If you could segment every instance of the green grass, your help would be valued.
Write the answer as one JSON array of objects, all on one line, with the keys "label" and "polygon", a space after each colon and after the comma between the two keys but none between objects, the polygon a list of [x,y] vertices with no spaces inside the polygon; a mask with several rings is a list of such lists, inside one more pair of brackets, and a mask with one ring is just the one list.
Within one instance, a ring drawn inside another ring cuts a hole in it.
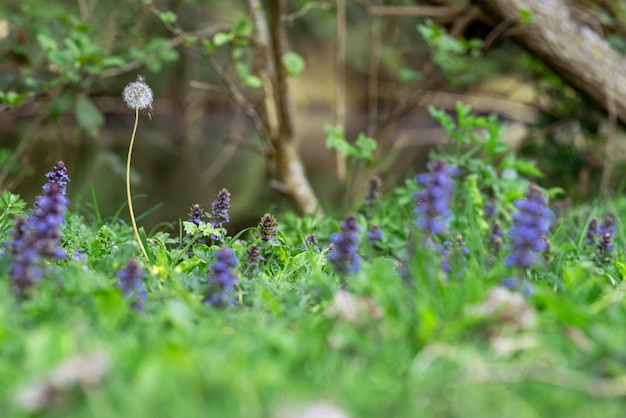
[{"label": "green grass", "polygon": [[[93,210],[68,212],[61,244],[70,256],[65,261],[46,261],[44,276],[25,300],[18,300],[12,289],[10,245],[0,257],[0,417],[266,417],[285,418],[277,411],[290,406],[300,410],[315,402],[330,402],[354,417],[622,417],[626,401],[626,331],[624,229],[618,218],[611,256],[600,256],[596,244],[586,243],[587,224],[609,211],[619,215],[626,210],[626,199],[566,208],[557,219],[548,237],[551,246],[543,261],[522,272],[504,265],[511,244],[505,234],[503,248],[497,251],[490,239],[494,218],[485,217],[485,204],[491,203],[505,232],[511,227],[514,201],[527,193],[531,178],[542,175],[532,162],[517,158],[499,138],[503,130],[494,118],[474,117],[461,105],[457,123],[441,111],[432,113],[457,143],[458,153],[439,155],[460,170],[451,207],[454,215],[445,234],[427,240],[415,226],[414,193],[420,187],[411,179],[370,206],[355,211],[363,234],[361,272],[340,278],[328,264],[329,240],[340,224],[337,219],[278,214],[278,235],[272,243],[260,240],[257,228],[229,231],[191,224],[167,219],[147,236],[140,231],[148,257],[142,256],[131,227],[117,216],[103,219],[93,190]],[[236,268],[239,279],[230,307],[219,309],[202,303],[210,290],[207,279],[217,248],[231,246],[240,262]],[[136,312],[119,288],[116,273],[137,256],[143,265],[147,299],[143,313]],[[11,244],[10,231],[18,216],[28,216],[27,204],[6,191],[0,201],[0,242]],[[500,280],[512,277],[527,281],[534,291],[530,297],[502,288]],[[335,303],[343,285],[361,308],[351,317]],[[247,254],[250,244],[258,245],[264,260],[255,272],[247,268]],[[368,226],[379,224],[386,238],[373,248],[365,237]],[[442,244],[452,241],[448,276],[440,268]],[[308,234],[316,234],[320,248],[303,244]],[[459,234],[469,249],[468,255],[456,244]],[[72,257],[76,252],[87,256],[80,261]],[[483,128],[483,140],[473,134]],[[554,197],[560,189],[546,191]]]},{"label": "green grass", "polygon": [[[77,250],[88,253],[88,261],[67,260],[54,267],[36,287],[36,293],[28,300],[17,302],[10,287],[8,254],[1,259],[0,304],[0,408],[3,417],[154,417],[163,416],[266,417],[283,406],[327,400],[355,417],[465,417],[622,416],[626,391],[626,313],[622,275],[625,270],[621,246],[617,244],[612,259],[600,262],[594,246],[584,243],[585,225],[592,213],[589,207],[574,208],[561,217],[551,236],[551,260],[527,272],[535,293],[524,302],[536,318],[534,325],[521,328],[497,313],[480,315],[474,312],[503,278],[516,273],[504,266],[502,256],[489,255],[487,239],[471,217],[455,218],[450,226],[477,250],[455,262],[449,282],[439,268],[438,253],[419,244],[411,213],[411,203],[394,198],[381,201],[372,218],[382,224],[386,239],[381,249],[362,245],[363,271],[346,279],[348,292],[372,299],[382,314],[379,318],[365,313],[352,322],[327,313],[341,282],[326,263],[328,236],[338,227],[335,220],[300,219],[288,213],[278,219],[281,237],[271,248],[264,248],[266,260],[254,277],[244,275],[246,242],[259,240],[248,232],[229,242],[239,257],[240,284],[237,290],[237,304],[222,310],[203,305],[203,285],[214,247],[195,245],[195,254],[176,258],[190,238],[179,239],[161,231],[149,239],[149,248],[157,262],[146,266],[147,303],[143,315],[134,311],[118,289],[115,274],[131,257],[139,255],[129,226],[119,221],[87,222],[74,212],[67,216],[64,244],[70,254]],[[70,385],[58,390],[39,411],[32,413],[20,406],[19,395],[72,356],[103,353],[109,362],[103,378],[90,386]],[[301,248],[304,235],[313,232],[319,237],[321,250]],[[506,353],[495,348],[504,341],[518,347]],[[610,204],[617,214],[626,206],[623,200]],[[408,278],[403,277],[400,259],[407,259]],[[3,241],[8,241],[9,222],[4,223]],[[616,243],[623,242],[623,230],[619,224]],[[602,215],[601,208],[593,208],[593,214]],[[358,216],[363,227],[367,218]]]}]

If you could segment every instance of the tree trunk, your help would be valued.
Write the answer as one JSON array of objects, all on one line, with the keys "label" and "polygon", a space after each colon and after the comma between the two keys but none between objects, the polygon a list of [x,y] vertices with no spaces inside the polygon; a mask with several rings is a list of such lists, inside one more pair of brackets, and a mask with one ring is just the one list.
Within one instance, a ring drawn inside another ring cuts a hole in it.
[{"label": "tree trunk", "polygon": [[286,72],[282,63],[284,35],[283,25],[281,18],[285,9],[285,0],[268,0],[268,18],[266,18],[262,4],[259,0],[248,0],[250,11],[254,19],[256,32],[257,62],[257,69],[263,84],[264,123],[272,148],[272,159],[279,182],[279,189],[288,195],[301,214],[311,214],[320,211],[317,198],[307,178],[303,163],[298,151],[298,145],[295,139],[293,123],[293,106],[288,84]]},{"label": "tree trunk", "polygon": [[[503,20],[503,25],[509,24],[518,40],[530,51],[573,87],[593,102],[611,113],[614,109],[616,117],[622,124],[626,124],[626,61],[623,56],[613,49],[593,28],[599,29],[598,21],[591,16],[587,19],[577,19],[573,9],[563,0],[473,0],[489,15],[499,21]],[[520,17],[528,12],[532,17],[530,23],[523,24]]]}]

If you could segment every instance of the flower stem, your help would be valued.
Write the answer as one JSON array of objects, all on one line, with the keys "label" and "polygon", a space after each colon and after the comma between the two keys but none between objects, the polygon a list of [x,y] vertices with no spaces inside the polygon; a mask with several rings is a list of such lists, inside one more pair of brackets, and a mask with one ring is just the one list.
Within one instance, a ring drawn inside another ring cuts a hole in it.
[{"label": "flower stem", "polygon": [[131,194],[130,179],[131,158],[134,142],[135,137],[138,124],[138,107],[135,108],[136,111],[135,120],[130,142],[128,153],[126,172],[126,187],[128,204],[130,215],[131,222],[133,227],[134,233],[142,252],[146,258],[146,260],[149,260],[146,249],[144,247],[139,235],[134,213]]}]

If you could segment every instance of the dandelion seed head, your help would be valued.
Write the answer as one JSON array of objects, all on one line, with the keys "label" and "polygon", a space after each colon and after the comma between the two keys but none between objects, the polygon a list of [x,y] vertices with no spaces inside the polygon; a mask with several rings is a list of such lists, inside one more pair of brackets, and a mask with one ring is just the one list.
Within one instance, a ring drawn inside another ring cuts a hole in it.
[{"label": "dandelion seed head", "polygon": [[127,85],[124,90],[122,96],[129,108],[134,109],[144,109],[148,108],[152,109],[153,97],[153,93],[150,87],[145,83],[145,78],[140,75],[137,76],[137,81],[132,82]]}]

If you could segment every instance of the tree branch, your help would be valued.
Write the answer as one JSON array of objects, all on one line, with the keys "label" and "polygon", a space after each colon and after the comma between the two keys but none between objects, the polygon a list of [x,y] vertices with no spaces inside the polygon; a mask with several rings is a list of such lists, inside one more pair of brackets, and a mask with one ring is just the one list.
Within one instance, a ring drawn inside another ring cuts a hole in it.
[{"label": "tree branch", "polygon": [[269,21],[265,16],[263,6],[259,0],[248,0],[249,8],[255,24],[257,53],[257,69],[263,84],[264,104],[264,113],[270,141],[273,151],[273,161],[282,190],[289,196],[300,213],[307,214],[318,212],[318,201],[307,178],[294,135],[292,103],[288,86],[286,72],[282,62],[284,47],[283,17],[285,13],[284,0],[268,0]]}]

